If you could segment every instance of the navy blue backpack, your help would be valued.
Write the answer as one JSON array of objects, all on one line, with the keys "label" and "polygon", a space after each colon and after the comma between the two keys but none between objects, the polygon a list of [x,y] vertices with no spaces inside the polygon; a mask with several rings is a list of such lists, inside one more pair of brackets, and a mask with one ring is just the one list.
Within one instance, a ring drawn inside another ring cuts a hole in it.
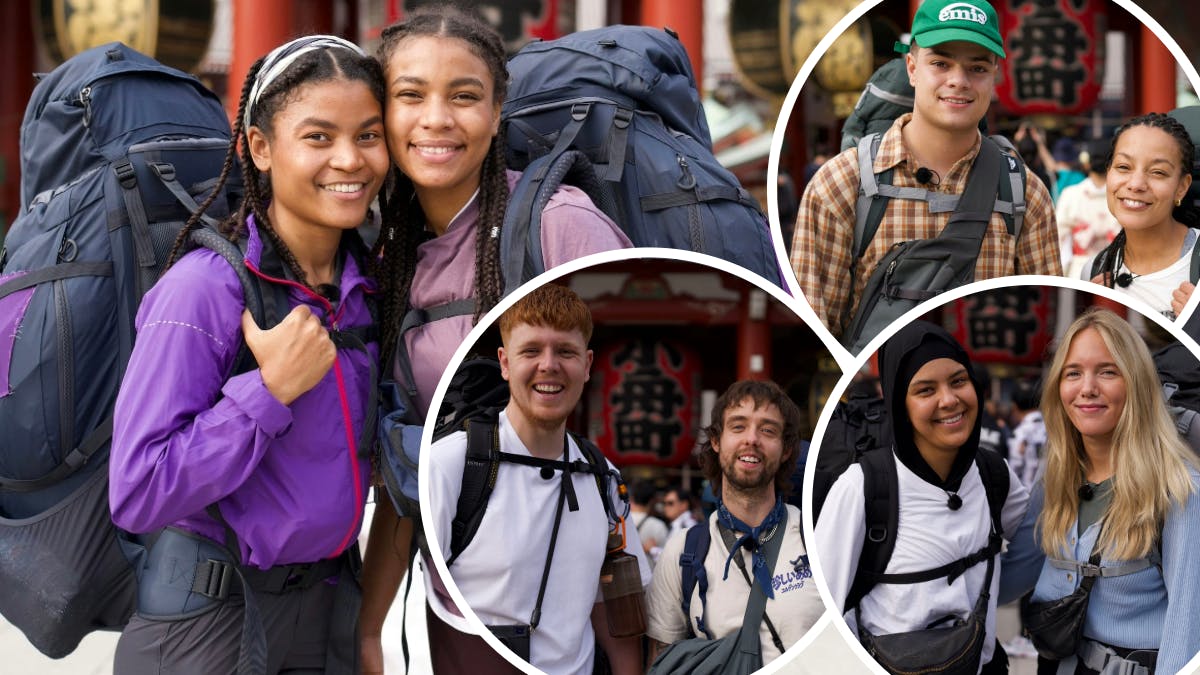
[{"label": "navy blue backpack", "polygon": [[[0,502],[0,612],[48,657],[64,657],[93,629],[120,629],[132,611],[135,591],[133,573],[118,545],[107,502],[107,463],[115,398],[134,340],[134,314],[143,295],[159,277],[176,236],[195,207],[217,183],[230,135],[228,120],[217,97],[192,76],[163,65],[117,42],[81,53],[42,78],[32,94],[21,128],[21,211],[8,232],[0,258]],[[221,218],[235,208],[241,181],[237,178],[209,210],[210,217]],[[241,265],[235,245],[213,235],[208,243]]]},{"label": "navy blue backpack", "polygon": [[502,233],[501,250],[505,252],[506,289],[542,270],[539,221],[542,207],[561,181],[580,187],[617,223],[636,246],[667,247],[700,252],[733,262],[780,286],[782,282],[766,218],[757,202],[713,156],[711,137],[687,54],[678,37],[668,31],[636,26],[613,26],[574,33],[553,41],[530,43],[508,62],[511,81],[502,113],[508,167],[525,172],[514,191]]}]

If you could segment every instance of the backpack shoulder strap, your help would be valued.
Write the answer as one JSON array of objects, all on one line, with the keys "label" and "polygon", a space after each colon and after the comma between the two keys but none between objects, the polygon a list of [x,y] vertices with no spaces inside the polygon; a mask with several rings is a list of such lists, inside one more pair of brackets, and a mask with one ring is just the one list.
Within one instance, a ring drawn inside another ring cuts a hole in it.
[{"label": "backpack shoulder strap", "polygon": [[684,547],[679,559],[681,575],[681,606],[690,637],[696,637],[692,628],[691,615],[691,603],[693,592],[699,585],[701,612],[696,622],[707,637],[711,637],[704,623],[704,606],[708,584],[704,562],[711,543],[708,519],[704,520],[686,530]]},{"label": "backpack shoulder strap", "polygon": [[995,205],[995,210],[1004,216],[1009,234],[1018,239],[1022,231],[1027,205],[1025,193],[1025,184],[1027,177],[1027,169],[1020,157],[1019,152],[1007,137],[1000,135],[984,137],[984,141],[995,143],[1001,151],[1001,158],[1007,166],[1007,171],[1002,172]]},{"label": "backpack shoulder strap", "polygon": [[[278,306],[281,301],[286,309],[286,290],[265,282],[259,277],[250,273],[245,264],[244,239],[236,244],[209,227],[202,225],[190,231],[188,236],[190,245],[214,252],[226,261],[237,276],[242,289],[245,306],[262,329],[268,329],[282,318]],[[245,373],[257,367],[257,362],[243,340],[235,360],[231,375]]]},{"label": "backpack shoulder strap", "polygon": [[1005,460],[997,453],[985,450],[976,450],[976,461],[987,498],[992,521],[996,535],[1003,536],[1002,512],[1010,489],[1010,476],[1008,466]]},{"label": "backpack shoulder strap", "polygon": [[898,489],[898,477],[893,454],[890,447],[876,451],[865,453],[859,461],[864,476],[865,532],[857,570],[843,609],[855,608],[875,584],[875,577],[884,573],[895,546],[899,512]]},{"label": "backpack shoulder strap", "polygon": [[[1197,241],[1193,246],[1191,254],[1189,273],[1189,280],[1194,284],[1200,281],[1200,241]],[[1194,237],[1196,232],[1193,228],[1192,234]]]},{"label": "backpack shoulder strap", "polygon": [[597,486],[603,506],[610,523],[615,523],[623,516],[617,513],[614,505],[610,503],[608,481],[614,478],[617,482],[617,494],[622,501],[628,502],[628,494],[623,480],[618,472],[609,471],[608,463],[601,449],[586,437],[572,432],[568,432],[589,465]]},{"label": "backpack shoulder strap", "polygon": [[948,222],[948,226],[958,224],[960,228],[969,225],[977,229],[981,245],[996,204],[997,187],[1002,174],[1002,167],[1007,167],[1008,163],[998,145],[986,138],[981,146],[968,174],[967,183]]},{"label": "backpack shoulder strap", "polygon": [[1099,275],[1105,264],[1112,248],[1111,242],[1110,244],[1097,253],[1094,258],[1089,273],[1089,280],[1094,278]]},{"label": "backpack shoulder strap", "polygon": [[446,562],[449,567],[468,545],[473,538],[486,511],[488,501],[496,482],[499,466],[499,429],[498,420],[485,420],[477,418],[466,421],[467,442],[466,457],[463,472],[462,483],[454,517],[451,524],[450,555]]},{"label": "backpack shoulder strap", "polygon": [[[591,162],[582,151],[556,148],[556,151],[533,160],[525,169],[511,192],[500,233],[501,269],[504,282],[504,294],[509,294],[522,284],[545,271],[544,255],[541,244],[541,218],[546,205],[562,184],[567,183],[584,191],[598,207],[611,216],[616,212],[615,205],[597,177]],[[614,217],[614,221],[621,222],[622,218]]]},{"label": "backpack shoulder strap", "polygon": [[855,225],[853,243],[853,260],[857,261],[864,253],[875,235],[882,220],[890,197],[880,193],[880,184],[891,186],[894,173],[891,169],[876,175],[874,171],[874,164],[882,139],[882,134],[877,132],[862,137],[858,144],[858,157],[860,185],[855,213]]}]

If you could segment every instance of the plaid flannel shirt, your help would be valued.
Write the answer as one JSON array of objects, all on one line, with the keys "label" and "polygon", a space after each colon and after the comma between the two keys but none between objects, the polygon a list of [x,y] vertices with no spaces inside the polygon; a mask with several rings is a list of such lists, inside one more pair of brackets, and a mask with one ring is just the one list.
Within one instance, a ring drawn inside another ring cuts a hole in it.
[{"label": "plaid flannel shirt", "polygon": [[[848,149],[826,162],[815,175],[801,198],[790,260],[800,288],[811,307],[835,337],[840,337],[858,305],[871,272],[895,243],[936,237],[948,222],[951,213],[930,214],[923,200],[890,199],[880,227],[861,259],[854,261],[852,247],[859,182],[857,148]],[[1025,196],[1028,209],[1017,241],[1009,234],[1002,214],[994,212],[975,269],[975,281],[1015,274],[1062,275],[1053,202],[1044,184],[1031,171],[1027,173]],[[901,129],[911,118],[911,113],[901,116],[883,136],[873,167],[876,173],[895,167],[893,184],[900,187],[922,187],[915,178],[916,162],[903,145]],[[962,194],[982,137],[978,138],[970,151],[954,164],[935,189],[943,193]],[[854,289],[851,285],[850,265],[855,265]]]}]

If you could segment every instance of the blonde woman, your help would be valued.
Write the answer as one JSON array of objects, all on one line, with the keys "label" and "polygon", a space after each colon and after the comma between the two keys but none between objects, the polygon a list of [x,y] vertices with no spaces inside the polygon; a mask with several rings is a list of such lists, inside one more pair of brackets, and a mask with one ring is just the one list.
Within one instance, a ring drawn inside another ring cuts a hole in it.
[{"label": "blonde woman", "polygon": [[[1194,563],[1194,543],[1200,535],[1200,499],[1193,499],[1199,479],[1194,459],[1178,433],[1165,402],[1149,349],[1129,324],[1108,310],[1089,310],[1070,326],[1048,370],[1041,408],[1047,429],[1046,469],[1042,482],[1035,487],[1026,521],[1005,561],[1002,597],[1034,586],[1022,603],[1022,616],[1040,653],[1039,672],[1063,675],[1176,673],[1200,648],[1200,628],[1193,622],[1192,610],[1200,604],[1200,576]],[[1066,628],[1073,616],[1080,618],[1078,640]]]}]

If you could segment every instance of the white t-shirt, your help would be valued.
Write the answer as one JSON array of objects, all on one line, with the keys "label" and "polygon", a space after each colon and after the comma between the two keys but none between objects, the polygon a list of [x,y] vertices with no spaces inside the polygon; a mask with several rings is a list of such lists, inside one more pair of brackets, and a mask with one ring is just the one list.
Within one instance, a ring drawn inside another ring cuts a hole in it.
[{"label": "white t-shirt", "polygon": [[[1188,235],[1192,245],[1186,247],[1179,259],[1169,266],[1161,270],[1143,275],[1133,275],[1123,263],[1115,274],[1129,273],[1133,276],[1130,285],[1125,287],[1117,286],[1115,288],[1128,294],[1139,301],[1144,303],[1154,310],[1173,320],[1175,316],[1171,306],[1172,293],[1184,282],[1189,280],[1191,257],[1197,241],[1192,229]],[[1089,274],[1095,256],[1091,256],[1083,268],[1081,279],[1090,280]]]},{"label": "white t-shirt", "polygon": [[[681,572],[679,561],[686,537],[682,535],[670,537],[656,566],[648,597],[648,637],[668,645],[688,637],[687,622],[691,622],[696,636],[703,636],[695,620],[703,606],[705,624],[715,638],[720,638],[738,631],[744,618],[750,587],[735,563],[731,563],[728,578],[723,580],[725,565],[729,550],[720,534],[715,513],[708,519],[711,541],[705,560],[705,568],[709,582],[705,605],[701,605],[698,588],[694,590],[688,620],[683,615],[681,604]],[[773,597],[767,600],[765,613],[771,620],[786,648],[796,643],[825,611],[813,578],[802,536],[800,510],[788,505],[788,519],[781,548],[773,572]],[[760,641],[764,664],[780,656],[764,620],[760,628]],[[751,554],[743,549],[741,553],[749,573],[753,564]]]},{"label": "white t-shirt", "polygon": [[[529,624],[537,599],[562,483],[559,471],[550,480],[542,479],[538,468],[501,461],[489,504],[473,539],[450,568],[452,578],[474,612],[486,626]],[[606,553],[608,523],[593,474],[575,473],[572,482],[580,510],[572,512],[565,504],[546,588],[540,623],[531,633],[531,663],[551,675],[590,673],[592,668],[594,635],[590,621],[593,604],[601,600],[599,585],[600,568]],[[459,497],[466,450],[466,434],[459,431],[433,444],[422,460],[430,466],[428,492],[435,530],[443,557],[449,556],[450,529]],[[500,448],[506,453],[530,455],[502,412],[500,416]],[[626,528],[626,551],[638,557],[643,584],[649,584],[650,573],[635,527]],[[434,602],[430,603],[441,620],[455,627],[465,622]],[[572,439],[569,445],[569,460],[585,459]],[[613,485],[613,504],[619,504]]]},{"label": "white t-shirt", "polygon": [[[986,546],[990,530],[990,517],[986,494],[977,466],[973,463],[963,478],[958,493],[964,503],[957,512],[947,508],[947,493],[919,477],[896,459],[899,491],[899,519],[895,548],[885,572],[889,574],[926,571],[958,560]],[[944,577],[917,584],[876,584],[860,603],[862,623],[872,634],[881,635],[918,630],[950,614],[964,618],[972,611],[980,595],[987,568],[986,561],[973,566],[949,585]],[[862,467],[857,464],[850,466],[832,486],[815,529],[815,549],[821,569],[836,605],[843,606],[857,568],[866,528]],[[1012,536],[1024,516],[1028,500],[1028,490],[1010,470],[1010,490],[1001,515],[1005,536]],[[998,554],[992,580],[981,665],[991,661],[995,639],[995,611],[1001,571]],[[848,607],[844,618],[857,635],[854,609]]]}]

